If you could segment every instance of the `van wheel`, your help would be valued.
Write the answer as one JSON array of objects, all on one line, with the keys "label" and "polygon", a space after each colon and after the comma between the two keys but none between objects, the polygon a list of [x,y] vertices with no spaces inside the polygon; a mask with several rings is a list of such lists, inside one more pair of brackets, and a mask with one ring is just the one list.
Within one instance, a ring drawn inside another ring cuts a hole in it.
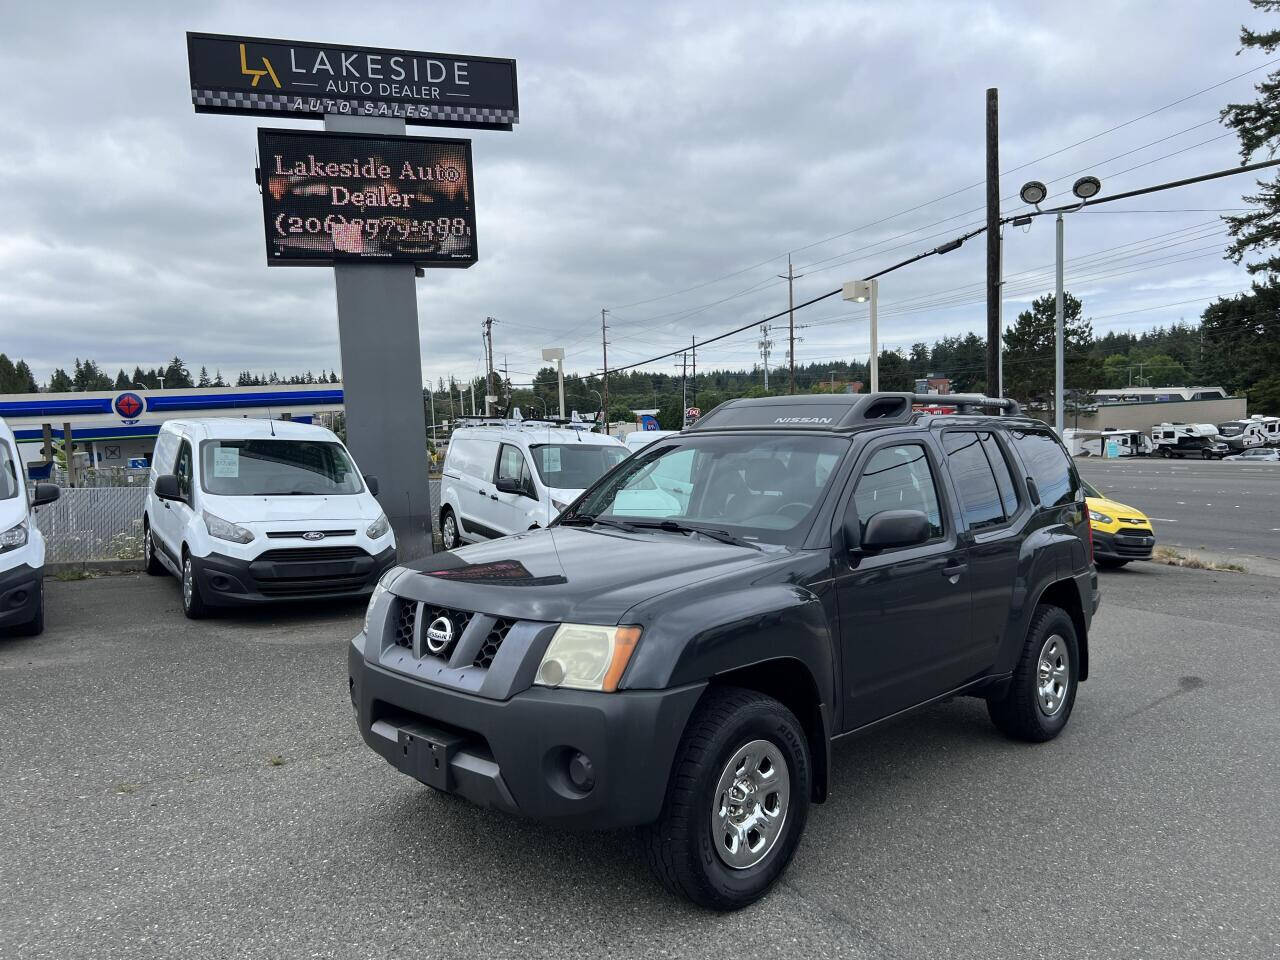
[{"label": "van wheel", "polygon": [[451,508],[445,507],[441,514],[441,530],[442,542],[445,550],[452,550],[459,546],[460,538],[457,521]]},{"label": "van wheel", "polygon": [[1072,710],[1076,693],[1079,660],[1077,639],[1073,621],[1066,611],[1056,606],[1040,605],[1036,610],[1006,695],[1000,700],[988,699],[988,712],[995,725],[1008,737],[1031,742],[1044,742],[1055,738],[1066,725]]},{"label": "van wheel", "polygon": [[198,580],[194,573],[192,558],[184,549],[182,556],[182,588],[183,610],[187,618],[195,620],[205,618],[208,613],[208,608],[202,597]]},{"label": "van wheel", "polygon": [[764,895],[784,871],[796,849],[807,818],[811,786],[811,763],[806,735],[797,719],[783,704],[763,694],[735,687],[709,690],[690,721],[678,748],[659,821],[643,829],[643,845],[650,868],[669,892],[686,897],[705,908],[728,911],[743,908]]},{"label": "van wheel", "polygon": [[36,594],[36,612],[32,619],[16,627],[13,632],[19,636],[38,636],[44,632],[44,609],[43,580],[37,579],[35,588]]},{"label": "van wheel", "polygon": [[150,525],[144,519],[143,550],[144,570],[148,575],[158,576],[166,572],[156,556]]}]

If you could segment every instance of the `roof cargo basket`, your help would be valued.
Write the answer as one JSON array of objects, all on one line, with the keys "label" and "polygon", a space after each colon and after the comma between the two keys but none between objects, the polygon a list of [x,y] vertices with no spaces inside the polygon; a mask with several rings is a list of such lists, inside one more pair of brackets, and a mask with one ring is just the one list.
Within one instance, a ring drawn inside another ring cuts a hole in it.
[{"label": "roof cargo basket", "polygon": [[874,425],[911,422],[919,412],[913,408],[916,403],[955,408],[958,413],[970,412],[973,408],[986,407],[1001,409],[1013,415],[1022,414],[1019,405],[1011,399],[986,397],[974,394],[920,394],[904,392],[880,392],[871,394],[822,394],[734,399],[721,404],[686,429],[691,431],[735,429],[782,429],[851,430]]}]

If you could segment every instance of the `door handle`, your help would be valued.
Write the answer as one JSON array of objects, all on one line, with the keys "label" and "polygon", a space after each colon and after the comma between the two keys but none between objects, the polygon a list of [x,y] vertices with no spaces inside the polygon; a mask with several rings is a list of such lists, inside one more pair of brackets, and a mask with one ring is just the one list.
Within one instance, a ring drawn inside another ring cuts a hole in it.
[{"label": "door handle", "polygon": [[492,493],[488,495],[490,499],[495,501],[499,500],[498,496]]},{"label": "door handle", "polygon": [[968,564],[964,561],[955,561],[944,565],[941,569],[942,575],[949,577],[957,576],[967,570]]}]

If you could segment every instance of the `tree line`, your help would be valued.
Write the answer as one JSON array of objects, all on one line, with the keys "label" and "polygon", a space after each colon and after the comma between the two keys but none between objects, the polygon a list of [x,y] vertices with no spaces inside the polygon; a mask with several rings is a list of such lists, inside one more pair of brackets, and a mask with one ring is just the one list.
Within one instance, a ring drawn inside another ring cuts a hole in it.
[{"label": "tree line", "polygon": [[[135,365],[131,375],[123,369],[119,370],[114,379],[93,360],[76,358],[70,372],[63,368],[56,368],[43,388],[38,384],[25,360],[12,361],[5,353],[0,353],[0,394],[33,393],[41,391],[56,393],[63,392],[221,387],[231,386],[218,369],[211,376],[208,367],[202,366],[194,376],[184,361],[175,355],[168,364],[147,369]],[[259,386],[339,383],[340,379],[335,371],[322,371],[315,375],[309,370],[302,374],[283,376],[274,371],[264,374],[245,370],[238,373],[234,386]]]}]

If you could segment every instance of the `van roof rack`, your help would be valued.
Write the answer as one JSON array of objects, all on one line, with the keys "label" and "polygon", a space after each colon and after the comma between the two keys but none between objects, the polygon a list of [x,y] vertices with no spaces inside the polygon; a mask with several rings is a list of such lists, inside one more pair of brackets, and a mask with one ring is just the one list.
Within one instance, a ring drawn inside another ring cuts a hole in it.
[{"label": "van roof rack", "polygon": [[736,399],[722,403],[686,429],[690,431],[730,429],[805,428],[828,431],[845,431],[893,423],[909,423],[922,413],[914,405],[954,408],[960,414],[972,412],[976,408],[989,408],[1003,411],[1011,416],[1021,416],[1022,412],[1017,402],[1009,398],[994,398],[976,394],[923,394],[908,392],[878,392],[867,394],[822,394]]}]

